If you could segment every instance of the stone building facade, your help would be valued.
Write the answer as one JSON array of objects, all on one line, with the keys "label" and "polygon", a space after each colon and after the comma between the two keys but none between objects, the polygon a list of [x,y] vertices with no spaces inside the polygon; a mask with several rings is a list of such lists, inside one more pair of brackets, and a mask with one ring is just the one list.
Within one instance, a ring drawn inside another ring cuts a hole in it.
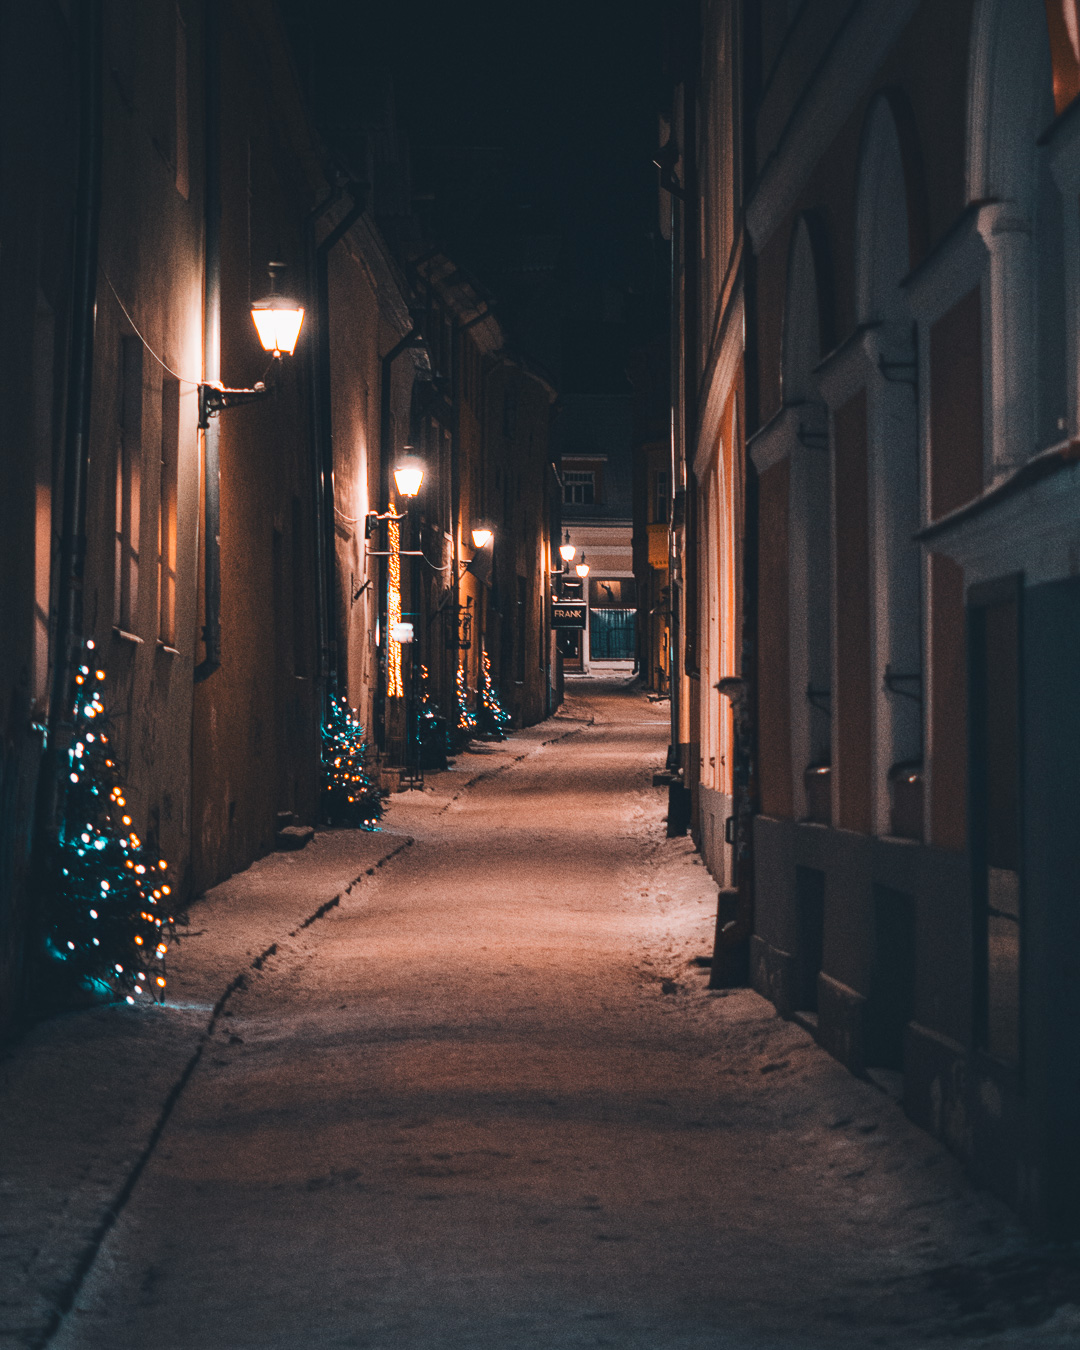
[{"label": "stone building facade", "polygon": [[[1075,1232],[1079,1181],[1072,1145],[1080,1119],[1080,1087],[1072,1070],[1077,1039],[1075,862],[1070,810],[1080,731],[1069,689],[1077,639],[1076,462],[1080,220],[1077,214],[1080,23],[1072,0],[955,0],[838,6],[822,3],[691,6],[678,54],[683,62],[668,160],[684,295],[684,353],[706,341],[678,400],[688,503],[673,532],[673,572],[684,591],[678,742],[689,787],[699,774],[694,823],[717,876],[703,773],[725,750],[729,712],[709,708],[715,681],[733,673],[746,682],[747,806],[754,814],[737,870],[753,983],[845,1063],[899,1093],[912,1118],[948,1142],[978,1175],[1047,1232]],[[705,631],[716,577],[725,575],[724,530],[735,539],[734,592],[718,591],[719,644]],[[740,125],[729,164],[711,153],[711,136],[724,125]],[[736,241],[708,235],[715,203],[730,204]],[[721,467],[728,437],[733,450],[730,499]],[[730,356],[723,346],[726,313],[736,320]],[[707,479],[719,429],[718,487]]]}]

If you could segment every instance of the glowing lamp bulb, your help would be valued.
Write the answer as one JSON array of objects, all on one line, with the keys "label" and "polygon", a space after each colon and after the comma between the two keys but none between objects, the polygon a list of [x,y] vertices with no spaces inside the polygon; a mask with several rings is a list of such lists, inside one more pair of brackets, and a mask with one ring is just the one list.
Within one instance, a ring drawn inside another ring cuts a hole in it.
[{"label": "glowing lamp bulb", "polygon": [[271,295],[253,303],[251,309],[252,318],[256,327],[260,341],[264,349],[277,355],[293,353],[305,316],[304,308],[287,297]]},{"label": "glowing lamp bulb", "polygon": [[394,471],[394,475],[398,493],[404,497],[411,498],[416,496],[420,489],[424,474],[423,466],[420,460],[414,456],[407,455],[398,464]]},{"label": "glowing lamp bulb", "polygon": [[482,549],[488,546],[494,538],[494,532],[489,526],[480,526],[472,530],[472,541],[476,549]]},{"label": "glowing lamp bulb", "polygon": [[587,577],[590,571],[590,565],[583,560],[575,566],[576,575],[583,579]]},{"label": "glowing lamp bulb", "polygon": [[566,562],[572,561],[576,552],[575,546],[568,542],[564,542],[559,548],[559,552],[562,559]]}]

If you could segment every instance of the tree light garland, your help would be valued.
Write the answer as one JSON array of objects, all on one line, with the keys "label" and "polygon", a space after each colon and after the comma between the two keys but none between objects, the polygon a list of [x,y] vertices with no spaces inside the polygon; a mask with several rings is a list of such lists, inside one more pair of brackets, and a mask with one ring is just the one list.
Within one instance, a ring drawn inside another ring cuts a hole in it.
[{"label": "tree light garland", "polygon": [[69,995],[77,990],[126,999],[127,1003],[164,1001],[166,985],[165,958],[175,926],[167,861],[148,850],[133,827],[125,792],[114,760],[102,694],[106,671],[95,666],[95,642],[85,642],[85,661],[77,671],[74,725],[60,827],[50,851],[50,881],[43,913],[45,950]]},{"label": "tree light garland", "polygon": [[363,727],[348,705],[346,697],[330,699],[328,714],[322,728],[322,814],[327,823],[376,831],[382,810],[382,803],[378,788],[372,781],[367,765],[367,748]]},{"label": "tree light garland", "polygon": [[490,739],[504,740],[511,718],[511,713],[503,705],[491,676],[490,656],[486,650],[482,651],[480,695],[477,720],[480,733]]},{"label": "tree light garland", "polygon": [[463,665],[458,665],[455,680],[455,694],[456,708],[455,731],[459,740],[467,740],[477,727],[477,719],[476,714],[469,706],[469,690],[466,684],[465,670]]}]

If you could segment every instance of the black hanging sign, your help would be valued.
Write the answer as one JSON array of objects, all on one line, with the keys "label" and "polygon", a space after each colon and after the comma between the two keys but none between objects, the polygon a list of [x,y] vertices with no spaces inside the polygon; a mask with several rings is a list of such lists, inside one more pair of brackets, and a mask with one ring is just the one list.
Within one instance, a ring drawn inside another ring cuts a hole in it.
[{"label": "black hanging sign", "polygon": [[551,625],[553,629],[584,629],[586,625],[586,618],[587,606],[583,600],[570,600],[554,598],[552,602],[552,621]]}]

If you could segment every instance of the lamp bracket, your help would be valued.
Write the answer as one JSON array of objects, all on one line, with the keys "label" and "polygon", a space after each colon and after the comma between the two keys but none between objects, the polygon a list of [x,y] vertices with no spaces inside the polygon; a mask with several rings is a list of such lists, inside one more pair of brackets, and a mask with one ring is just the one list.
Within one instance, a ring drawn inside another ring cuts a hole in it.
[{"label": "lamp bracket", "polygon": [[225,409],[261,400],[271,392],[267,385],[260,381],[250,388],[228,388],[218,383],[202,383],[198,386],[199,392],[199,426],[204,429],[208,427],[210,417],[215,416]]}]

